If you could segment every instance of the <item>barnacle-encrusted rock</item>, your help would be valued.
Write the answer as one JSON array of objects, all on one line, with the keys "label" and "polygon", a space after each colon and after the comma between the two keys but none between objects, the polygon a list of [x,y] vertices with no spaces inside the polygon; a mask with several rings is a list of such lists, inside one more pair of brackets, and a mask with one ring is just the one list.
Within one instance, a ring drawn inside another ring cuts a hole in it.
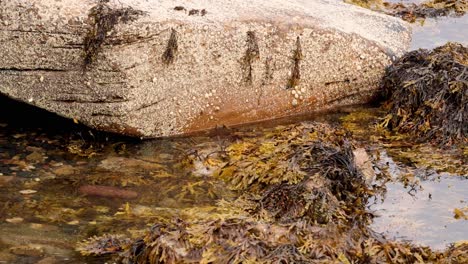
[{"label": "barnacle-encrusted rock", "polygon": [[257,0],[219,1],[203,0],[192,2],[177,0],[140,1],[136,0],[33,0],[0,1],[0,59],[0,93],[79,121],[94,128],[135,136],[149,137],[168,136],[213,128],[219,125],[233,125],[327,109],[342,105],[365,102],[374,94],[385,69],[395,57],[402,55],[409,45],[410,29],[401,20],[343,3],[339,0]]}]

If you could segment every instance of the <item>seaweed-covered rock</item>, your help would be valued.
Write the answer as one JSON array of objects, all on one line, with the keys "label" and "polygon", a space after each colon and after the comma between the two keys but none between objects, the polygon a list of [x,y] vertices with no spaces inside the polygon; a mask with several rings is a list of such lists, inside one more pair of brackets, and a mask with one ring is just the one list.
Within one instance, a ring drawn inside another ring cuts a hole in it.
[{"label": "seaweed-covered rock", "polygon": [[441,144],[464,143],[468,142],[468,48],[460,44],[454,43],[449,43],[437,48],[432,51],[420,50],[410,52],[401,58],[392,66],[388,70],[383,82],[383,88],[387,94],[388,98],[386,106],[389,112],[383,123],[383,125],[393,130],[412,134],[421,140],[430,140]]}]

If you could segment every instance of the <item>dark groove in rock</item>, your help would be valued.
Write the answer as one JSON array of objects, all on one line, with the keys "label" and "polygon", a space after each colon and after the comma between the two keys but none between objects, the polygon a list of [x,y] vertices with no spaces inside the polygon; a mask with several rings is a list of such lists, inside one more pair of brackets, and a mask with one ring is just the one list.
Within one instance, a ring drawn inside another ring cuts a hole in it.
[{"label": "dark groove in rock", "polygon": [[303,57],[302,48],[300,38],[298,35],[296,42],[296,47],[293,53],[293,67],[291,73],[290,79],[288,81],[286,89],[287,88],[288,89],[296,87],[299,83],[301,77],[300,66],[300,62],[302,61]]},{"label": "dark groove in rock", "polygon": [[171,29],[171,34],[169,39],[167,45],[166,49],[162,56],[162,61],[166,64],[168,65],[173,63],[175,59],[176,54],[178,50],[178,40],[177,31],[173,29]]},{"label": "dark groove in rock", "polygon": [[270,84],[273,79],[273,71],[271,63],[272,63],[272,59],[271,56],[268,56],[265,61],[265,67],[264,78],[262,84],[263,85],[265,85]]},{"label": "dark groove in rock", "polygon": [[8,71],[25,72],[43,71],[48,72],[65,72],[66,70],[61,69],[43,68],[24,68],[10,67],[8,68],[0,68],[0,71]]},{"label": "dark groove in rock", "polygon": [[244,82],[250,85],[252,85],[253,81],[253,67],[252,65],[254,61],[259,59],[260,57],[260,53],[257,40],[256,35],[254,31],[248,31],[247,33],[247,37],[246,41],[247,49],[244,56],[242,60],[242,64],[244,77]]},{"label": "dark groove in rock", "polygon": [[108,36],[109,32],[111,32],[118,23],[127,23],[136,20],[139,16],[144,14],[144,11],[135,10],[130,7],[114,9],[107,5],[108,0],[100,0],[99,3],[90,10],[88,17],[91,27],[83,40],[84,52],[84,68],[93,63],[96,59],[102,47]]}]

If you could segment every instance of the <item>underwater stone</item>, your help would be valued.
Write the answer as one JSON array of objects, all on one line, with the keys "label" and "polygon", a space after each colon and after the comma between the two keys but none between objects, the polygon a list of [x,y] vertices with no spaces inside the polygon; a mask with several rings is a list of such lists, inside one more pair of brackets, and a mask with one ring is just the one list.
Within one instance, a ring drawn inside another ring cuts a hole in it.
[{"label": "underwater stone", "polygon": [[[228,126],[334,108],[338,106],[368,102],[374,95],[385,69],[395,56],[400,57],[410,45],[410,29],[406,23],[398,19],[334,0],[303,0],[213,1],[203,0],[188,3],[181,0],[154,0],[148,1],[126,0],[95,1],[57,0],[30,1],[26,0],[0,1],[1,20],[10,22],[0,24],[0,39],[2,46],[0,53],[0,93],[72,119],[94,128],[132,136],[149,137],[169,136],[209,129],[224,125]],[[298,86],[301,93],[301,104],[294,107],[289,99],[290,89]],[[204,15],[189,15],[173,8],[183,5],[188,10],[205,10]],[[205,108],[206,105],[221,105],[220,109]],[[216,96],[203,97],[216,89]],[[175,95],[181,100],[170,100]]]},{"label": "underwater stone", "polygon": [[134,191],[128,190],[123,189],[111,186],[86,185],[79,188],[79,192],[85,195],[93,196],[106,197],[116,198],[127,199],[134,199],[138,197],[138,193]]}]

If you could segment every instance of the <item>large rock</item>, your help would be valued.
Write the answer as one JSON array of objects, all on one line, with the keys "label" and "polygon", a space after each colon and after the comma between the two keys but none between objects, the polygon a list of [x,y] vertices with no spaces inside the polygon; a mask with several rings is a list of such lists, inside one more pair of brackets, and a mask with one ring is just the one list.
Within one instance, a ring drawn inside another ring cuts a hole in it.
[{"label": "large rock", "polygon": [[405,23],[394,18],[332,0],[200,0],[194,1],[172,0],[120,0],[116,1],[74,0],[9,0],[0,2],[0,93],[79,121],[95,128],[136,136],[147,137],[168,136],[212,128],[221,125],[232,125],[327,109],[342,105],[366,102],[375,91],[386,66],[407,49],[410,39],[410,28]]}]

